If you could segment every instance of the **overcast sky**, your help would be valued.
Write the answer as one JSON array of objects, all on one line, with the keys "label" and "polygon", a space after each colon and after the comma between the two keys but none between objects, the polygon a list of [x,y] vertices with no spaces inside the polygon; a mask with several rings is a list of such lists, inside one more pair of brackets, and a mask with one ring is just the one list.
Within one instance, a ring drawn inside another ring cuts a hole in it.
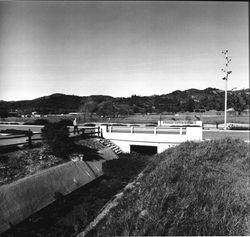
[{"label": "overcast sky", "polygon": [[0,100],[11,100],[32,99],[54,93],[62,93],[83,96],[101,94],[110,95],[116,97],[120,96],[164,94],[177,90],[183,90],[191,88],[203,89],[209,87],[224,89],[223,74],[221,70],[224,60],[221,50],[228,49],[232,58],[231,67],[232,73],[229,77],[228,88],[249,88],[249,53],[248,2],[195,2],[117,1],[76,2],[50,1],[4,2],[0,1]]}]

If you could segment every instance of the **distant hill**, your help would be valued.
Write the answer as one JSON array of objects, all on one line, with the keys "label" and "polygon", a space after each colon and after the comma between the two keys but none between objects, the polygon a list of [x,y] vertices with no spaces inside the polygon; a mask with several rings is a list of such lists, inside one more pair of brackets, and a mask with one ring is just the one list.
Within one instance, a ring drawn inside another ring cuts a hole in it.
[{"label": "distant hill", "polygon": [[[201,90],[192,88],[184,91],[177,90],[172,92],[173,93],[159,95],[145,96],[132,95],[131,97],[115,97],[103,95],[79,96],[62,94],[58,93],[38,98],[33,100],[11,101],[0,101],[0,110],[1,114],[15,111],[19,111],[21,113],[30,113],[33,111],[43,114],[47,114],[54,113],[59,114],[79,111],[80,107],[99,113],[111,114],[153,113],[172,112],[202,110],[224,110],[224,91],[214,88],[208,88]],[[249,97],[250,89],[234,91],[228,91],[228,107],[234,107],[234,100],[236,96],[243,95],[240,103],[245,103],[245,108],[249,103]],[[87,102],[91,102],[91,106],[83,107]]]}]

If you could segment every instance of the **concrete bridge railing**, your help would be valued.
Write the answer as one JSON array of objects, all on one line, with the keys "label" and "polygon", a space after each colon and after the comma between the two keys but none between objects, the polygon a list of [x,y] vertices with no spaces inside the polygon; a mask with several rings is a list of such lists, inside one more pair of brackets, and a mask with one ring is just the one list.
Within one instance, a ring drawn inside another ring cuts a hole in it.
[{"label": "concrete bridge railing", "polygon": [[160,120],[162,121],[158,121],[158,126],[169,126],[184,125],[184,126],[187,125],[191,125],[202,126],[202,121],[194,121],[190,120],[176,121]]},{"label": "concrete bridge railing", "polygon": [[129,153],[131,150],[131,146],[150,146],[157,147],[157,154],[172,146],[177,145],[183,142],[188,141],[202,141],[202,127],[198,126],[194,127],[139,127],[111,126],[105,125],[101,126],[103,137],[110,140],[118,146],[120,147],[123,152]]}]

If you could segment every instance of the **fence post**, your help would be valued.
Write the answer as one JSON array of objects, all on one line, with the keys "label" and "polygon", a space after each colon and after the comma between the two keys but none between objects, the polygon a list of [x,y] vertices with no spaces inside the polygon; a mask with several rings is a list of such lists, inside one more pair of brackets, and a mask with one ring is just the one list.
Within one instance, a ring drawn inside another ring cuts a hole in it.
[{"label": "fence post", "polygon": [[98,131],[97,135],[99,138],[100,134],[100,127],[98,127]]},{"label": "fence post", "polygon": [[29,128],[28,133],[28,145],[30,149],[32,145],[32,141],[31,137],[33,134],[31,130]]}]

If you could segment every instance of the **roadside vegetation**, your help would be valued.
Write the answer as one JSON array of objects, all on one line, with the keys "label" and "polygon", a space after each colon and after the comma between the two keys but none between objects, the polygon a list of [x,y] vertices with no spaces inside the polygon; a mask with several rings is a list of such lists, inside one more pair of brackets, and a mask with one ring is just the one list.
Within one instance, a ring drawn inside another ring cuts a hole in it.
[{"label": "roadside vegetation", "polygon": [[57,123],[49,123],[44,126],[41,131],[42,131],[42,136],[46,145],[48,146],[49,150],[49,152],[57,156],[67,159],[73,148],[73,141],[69,139],[69,130],[67,126],[64,124],[59,122]]},{"label": "roadside vegetation", "polygon": [[227,138],[222,140],[215,140],[198,143],[188,142],[182,144],[174,148],[169,149],[152,159],[140,178],[136,182],[134,188],[125,191],[123,197],[115,208],[113,208],[99,224],[94,229],[89,232],[87,236],[143,236],[147,235],[160,236],[199,236],[203,235],[212,236],[246,235],[246,224],[247,218],[250,212],[250,164],[249,147],[242,140]]}]

